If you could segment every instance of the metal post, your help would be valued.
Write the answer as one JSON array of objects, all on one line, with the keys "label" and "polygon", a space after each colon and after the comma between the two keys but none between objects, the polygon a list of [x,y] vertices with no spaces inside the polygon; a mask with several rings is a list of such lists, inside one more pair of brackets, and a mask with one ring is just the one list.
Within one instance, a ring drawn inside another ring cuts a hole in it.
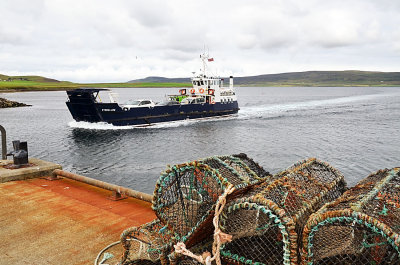
[{"label": "metal post", "polygon": [[7,154],[6,137],[6,131],[2,125],[0,125],[0,129],[2,138],[2,160],[6,160],[7,158],[6,154]]}]

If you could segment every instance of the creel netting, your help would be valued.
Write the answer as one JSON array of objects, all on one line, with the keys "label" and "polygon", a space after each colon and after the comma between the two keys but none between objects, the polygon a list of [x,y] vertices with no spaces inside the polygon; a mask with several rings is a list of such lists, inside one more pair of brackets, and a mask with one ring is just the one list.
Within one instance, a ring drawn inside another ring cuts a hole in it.
[{"label": "creel netting", "polygon": [[[231,182],[234,182],[239,193],[266,180],[272,176],[244,153],[230,156],[217,156],[170,167],[162,174],[155,188],[153,203],[153,208],[160,219],[155,220],[142,226],[126,229],[121,236],[121,241],[125,250],[121,264],[169,264],[165,257],[171,253],[172,246],[178,241],[185,241],[190,246],[190,241],[186,240],[196,231],[200,236],[193,237],[195,241],[192,245],[208,237],[212,231],[212,224],[208,223],[212,218],[213,208],[217,199]],[[176,260],[184,264],[192,264],[190,258],[181,258]],[[204,248],[200,243],[195,249]]]},{"label": "creel netting", "polygon": [[[153,209],[160,220],[167,225],[169,229],[173,232],[177,241],[183,241],[189,248],[212,234],[213,228],[211,223],[213,215],[213,209],[218,198],[230,184],[234,185],[236,190],[232,197],[244,192],[252,186],[267,179],[272,176],[252,160],[243,154],[238,156],[217,156],[206,158],[201,160],[173,166],[163,172],[156,185],[153,201]],[[262,177],[255,173],[251,168],[255,169]]]},{"label": "creel netting", "polygon": [[310,214],[318,209],[324,204],[335,199],[343,193],[346,186],[343,175],[326,163],[313,158],[298,163],[273,178],[278,178],[271,183],[264,183],[256,189],[258,193],[251,192],[243,197],[234,199],[227,204],[221,217],[221,230],[233,236],[232,242],[226,244],[220,249],[225,263],[246,264],[296,264],[299,258],[298,248],[301,244],[302,229]]},{"label": "creel netting", "polygon": [[137,264],[150,265],[167,264],[167,255],[172,247],[173,240],[171,232],[157,219],[145,224],[138,227],[127,228],[121,235],[121,241],[122,245],[125,250],[121,260],[121,264],[126,265]]},{"label": "creel netting", "polygon": [[400,254],[399,249],[400,239],[399,235],[400,229],[400,168],[378,170],[344,193],[341,197],[326,205],[310,217],[304,229],[302,255],[302,263],[323,265],[338,264],[400,264]]}]

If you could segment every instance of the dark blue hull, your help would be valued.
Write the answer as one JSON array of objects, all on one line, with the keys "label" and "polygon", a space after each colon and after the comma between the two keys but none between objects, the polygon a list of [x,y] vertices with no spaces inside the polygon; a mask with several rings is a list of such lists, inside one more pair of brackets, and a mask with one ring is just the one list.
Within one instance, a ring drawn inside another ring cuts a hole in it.
[{"label": "dark blue hull", "polygon": [[168,122],[189,119],[195,119],[228,115],[237,113],[239,109],[237,101],[226,103],[219,103],[211,104],[207,103],[199,104],[193,104],[162,106],[133,108],[126,110],[122,109],[117,103],[101,103],[95,102],[94,96],[89,93],[77,93],[73,91],[68,91],[69,101],[66,103],[73,117],[76,121],[97,122],[106,122],[117,126],[136,125],[150,125],[156,123]]}]

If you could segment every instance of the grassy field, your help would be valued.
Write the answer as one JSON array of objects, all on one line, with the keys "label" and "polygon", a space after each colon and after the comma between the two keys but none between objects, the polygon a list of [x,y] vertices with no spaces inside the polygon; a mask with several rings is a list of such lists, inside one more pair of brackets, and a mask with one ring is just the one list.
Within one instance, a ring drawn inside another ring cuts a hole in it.
[{"label": "grassy field", "polygon": [[27,79],[29,80],[20,80],[4,81],[0,81],[0,92],[27,91],[47,91],[64,90],[68,90],[78,88],[108,88],[125,87],[129,88],[158,87],[190,87],[190,84],[180,83],[75,83],[64,81],[57,81],[33,80]]}]

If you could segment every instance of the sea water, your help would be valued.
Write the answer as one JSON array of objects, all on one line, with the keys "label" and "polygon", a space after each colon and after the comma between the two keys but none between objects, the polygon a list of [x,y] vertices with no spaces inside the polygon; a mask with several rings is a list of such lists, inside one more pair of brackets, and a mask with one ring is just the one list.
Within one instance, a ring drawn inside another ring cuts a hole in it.
[{"label": "sea water", "polygon": [[[65,92],[33,92],[0,94],[4,98],[29,104],[33,107],[0,109],[0,122],[7,130],[8,151],[12,148],[11,140],[27,140],[30,156],[61,164],[65,170],[141,191],[151,193],[160,174],[167,166],[215,155],[245,153],[269,171],[275,173],[286,168],[296,162],[311,157],[316,157],[329,163],[343,173],[350,186],[378,169],[400,166],[400,88],[370,87],[238,87],[237,92],[240,110],[238,114],[227,118],[209,119],[198,121],[182,121],[141,128],[128,126],[118,127],[103,123],[94,124],[74,121],[65,104],[67,97]],[[121,99],[149,98],[157,101],[162,100],[165,95],[176,93],[177,88],[119,88],[112,91],[119,93]]]}]

